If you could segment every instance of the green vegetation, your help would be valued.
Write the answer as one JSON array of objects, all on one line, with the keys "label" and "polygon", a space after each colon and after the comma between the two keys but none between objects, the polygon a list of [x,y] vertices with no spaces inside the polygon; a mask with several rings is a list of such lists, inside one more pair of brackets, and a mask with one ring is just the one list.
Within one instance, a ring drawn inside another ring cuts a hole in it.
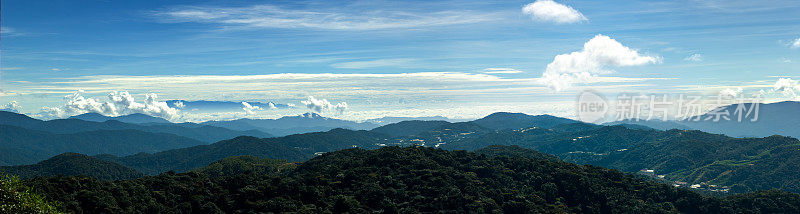
[{"label": "green vegetation", "polygon": [[[681,188],[677,188],[613,170],[590,166],[583,166],[552,160],[542,153],[530,157],[516,155],[536,152],[516,147],[494,147],[484,150],[492,155],[418,147],[388,147],[375,150],[351,149],[328,153],[301,164],[295,169],[280,173],[245,173],[220,175],[217,164],[207,169],[178,174],[166,173],[157,176],[121,181],[102,181],[86,177],[60,177],[38,178],[27,181],[48,198],[62,202],[64,211],[79,213],[174,213],[236,213],[287,212],[314,213],[324,212],[341,213],[365,213],[370,212],[391,213],[443,212],[450,213],[485,212],[526,213],[563,213],[582,212],[603,213],[640,212],[655,213],[739,213],[755,211],[800,212],[796,194],[777,191],[761,192],[721,199],[709,197]],[[246,165],[265,161],[247,157],[217,162],[223,165]]]},{"label": "green vegetation", "polygon": [[279,160],[255,157],[253,156],[236,156],[223,159],[213,163],[205,167],[193,170],[195,172],[213,177],[217,177],[230,176],[242,174],[278,174],[289,171],[295,168],[296,164],[287,162],[284,160]]},{"label": "green vegetation", "polygon": [[550,128],[532,128],[491,132],[459,139],[441,142],[440,148],[453,149],[474,150],[495,144],[500,145],[516,145],[554,155],[565,161],[581,164],[590,164],[634,173],[644,169],[650,169],[667,180],[685,182],[689,185],[701,183],[723,187],[733,193],[741,193],[759,190],[780,189],[793,192],[800,192],[800,167],[800,147],[796,138],[774,136],[763,138],[732,138],[727,136],[696,131],[677,130],[661,131],[649,129],[632,129],[622,126],[578,126],[578,124],[565,124]]},{"label": "green vegetation", "polygon": [[0,173],[0,213],[61,213],[57,211],[57,204],[46,201],[44,197],[38,194],[34,193],[32,189],[22,184],[22,182],[17,176],[10,176]]}]

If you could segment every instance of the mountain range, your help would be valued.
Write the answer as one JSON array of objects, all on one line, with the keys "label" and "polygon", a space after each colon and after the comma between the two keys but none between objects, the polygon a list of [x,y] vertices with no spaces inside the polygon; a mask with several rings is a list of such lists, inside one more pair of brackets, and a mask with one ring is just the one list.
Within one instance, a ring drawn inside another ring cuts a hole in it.
[{"label": "mountain range", "polygon": [[[326,153],[349,148],[375,149],[393,146],[422,146],[453,150],[465,150],[472,151],[496,145],[513,145],[546,153],[568,162],[606,167],[630,173],[642,173],[662,182],[694,189],[712,191],[722,194],[746,192],[776,188],[800,193],[800,185],[796,178],[800,173],[794,165],[800,164],[800,141],[790,137],[774,136],[759,138],[739,138],[693,130],[681,130],[675,129],[664,131],[634,124],[614,125],[597,125],[546,115],[532,115],[499,112],[474,121],[453,123],[444,121],[406,121],[374,128],[370,130],[350,130],[338,128],[327,131],[291,135],[276,138],[238,137],[211,144],[129,155],[103,154],[94,157],[116,163],[153,175],[169,171],[184,172],[199,168],[228,157],[246,155],[262,158],[283,159],[292,162],[305,161]],[[305,119],[315,119],[318,115],[309,114]]]},{"label": "mountain range", "polygon": [[234,130],[258,130],[278,136],[284,136],[292,134],[296,134],[313,132],[326,131],[337,128],[342,128],[356,130],[369,130],[378,126],[367,122],[356,122],[324,117],[315,113],[306,113],[298,116],[289,116],[276,119],[241,119],[226,121],[208,121],[200,124],[226,128]]},{"label": "mountain range", "polygon": [[436,121],[459,122],[465,122],[470,120],[468,119],[453,119],[441,116],[432,116],[430,117],[384,117],[365,120],[364,122],[371,123],[381,126],[400,122],[405,121]]},{"label": "mountain range", "polygon": [[106,130],[136,130],[154,133],[167,133],[190,138],[209,143],[241,136],[271,137],[272,135],[256,130],[251,130],[241,131],[212,126],[204,126],[168,123],[140,124],[134,124],[126,123],[115,120],[111,120],[100,122],[87,121],[78,119],[60,119],[44,121],[32,118],[22,114],[0,111],[0,125],[4,125],[15,126],[27,129],[42,131],[58,134],[69,134],[89,131]]},{"label": "mountain range", "polygon": [[68,119],[78,119],[86,121],[101,122],[109,121],[110,120],[114,120],[119,121],[125,123],[142,124],[151,123],[172,123],[165,119],[157,117],[150,116],[145,114],[137,113],[126,115],[114,117],[105,116],[101,114],[97,113],[86,113],[69,117]]},{"label": "mountain range", "polygon": [[[800,102],[792,101],[784,101],[775,103],[757,104],[757,110],[753,103],[746,103],[723,106],[697,117],[693,117],[687,120],[675,121],[647,120],[626,120],[609,123],[609,125],[622,124],[637,124],[663,130],[673,129],[692,130],[700,130],[705,132],[721,134],[736,137],[765,137],[773,135],[779,135],[796,137],[800,137],[800,129],[797,128],[797,124],[800,124]],[[748,111],[752,109],[758,111],[752,111],[748,116]],[[713,121],[719,117],[719,121]],[[758,119],[753,122],[752,119]]]},{"label": "mountain range", "polygon": [[110,155],[98,155],[97,158],[114,162],[131,167],[145,173],[153,175],[168,171],[184,172],[193,169],[204,166],[227,157],[246,155],[275,159],[282,159],[290,161],[305,161],[317,155],[338,150],[356,147],[374,149],[379,147],[388,137],[382,134],[365,131],[357,131],[342,129],[334,129],[330,131],[291,135],[275,138],[257,138],[244,136],[211,144],[164,151],[152,154],[144,153],[121,157]]},{"label": "mountain range", "polygon": [[0,161],[0,165],[10,165],[31,164],[65,152],[73,152],[91,155],[103,154],[130,155],[141,152],[155,152],[206,144],[204,142],[172,134],[162,133],[155,133],[136,130],[99,130],[65,134],[56,134],[42,131],[26,129],[14,126],[0,125]]}]

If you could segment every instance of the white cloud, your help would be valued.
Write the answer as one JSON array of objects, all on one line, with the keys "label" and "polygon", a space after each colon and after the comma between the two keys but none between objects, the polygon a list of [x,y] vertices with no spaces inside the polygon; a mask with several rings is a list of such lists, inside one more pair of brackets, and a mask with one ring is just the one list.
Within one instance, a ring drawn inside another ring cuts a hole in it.
[{"label": "white cloud", "polygon": [[703,56],[700,54],[696,53],[691,55],[683,59],[684,61],[699,62],[703,61]]},{"label": "white cloud", "polygon": [[720,96],[732,97],[736,97],[740,95],[743,91],[744,90],[740,87],[736,87],[738,88],[728,88],[724,89],[719,92]]},{"label": "white cloud", "polygon": [[312,96],[309,96],[306,101],[301,101],[302,104],[306,105],[307,108],[313,112],[322,113],[326,111],[332,110],[340,114],[347,110],[348,106],[346,102],[342,102],[335,104],[330,103],[327,99],[316,99]]},{"label": "white cloud", "polygon": [[782,62],[787,63],[792,63],[792,60],[784,57],[783,59],[782,57]]},{"label": "white cloud", "polygon": [[241,104],[243,105],[242,109],[247,113],[245,114],[251,115],[255,114],[255,111],[259,111],[264,109],[259,106],[254,106],[250,104],[247,102],[242,102]]},{"label": "white cloud", "polygon": [[522,73],[523,71],[511,68],[487,68],[483,70],[483,73],[492,74],[505,74]]},{"label": "white cloud", "polygon": [[655,57],[640,55],[637,51],[624,46],[615,40],[607,36],[602,35],[598,35],[593,38],[584,44],[583,50],[556,56],[553,61],[548,65],[539,82],[557,91],[559,91],[569,88],[574,83],[586,83],[591,81],[599,74],[611,73],[611,70],[605,70],[609,67],[621,67],[643,65],[653,63],[660,63],[660,59]]},{"label": "white cloud", "polygon": [[773,91],[782,93],[783,95],[788,96],[791,98],[797,98],[800,94],[800,85],[798,80],[793,80],[790,78],[779,78],[779,79],[773,86]]},{"label": "white cloud", "polygon": [[277,109],[277,107],[273,104],[275,103],[269,102],[268,104],[270,109]]},{"label": "white cloud", "polygon": [[559,24],[575,23],[588,20],[583,14],[569,6],[564,5],[550,0],[537,0],[535,2],[525,5],[522,10],[524,14],[530,15],[533,20],[544,22],[551,22]]},{"label": "white cloud", "polygon": [[136,102],[131,94],[126,91],[109,93],[107,97],[109,101],[104,101],[94,98],[87,98],[82,95],[82,90],[63,97],[67,103],[60,107],[43,107],[41,115],[47,118],[62,118],[75,115],[87,113],[97,113],[109,116],[117,116],[135,113],[140,113],[172,120],[176,119],[180,117],[178,109],[168,107],[166,102],[157,101],[157,95],[153,93],[145,94],[145,99],[143,103]]},{"label": "white cloud", "polygon": [[416,13],[401,11],[385,10],[358,12],[340,12],[286,9],[270,5],[255,5],[244,7],[203,7],[199,6],[179,7],[153,12],[154,16],[164,22],[191,22],[216,24],[226,27],[253,29],[264,28],[305,28],[329,30],[368,30],[395,29],[450,25],[481,22],[494,19],[494,15],[468,11],[443,11],[427,13]]},{"label": "white cloud", "polygon": [[795,39],[793,42],[792,42],[790,46],[791,46],[791,48],[795,49],[800,48],[800,38]]},{"label": "white cloud", "polygon": [[0,110],[7,111],[15,112],[17,113],[19,112],[21,108],[17,101],[10,101],[10,102],[2,106],[0,106]]}]

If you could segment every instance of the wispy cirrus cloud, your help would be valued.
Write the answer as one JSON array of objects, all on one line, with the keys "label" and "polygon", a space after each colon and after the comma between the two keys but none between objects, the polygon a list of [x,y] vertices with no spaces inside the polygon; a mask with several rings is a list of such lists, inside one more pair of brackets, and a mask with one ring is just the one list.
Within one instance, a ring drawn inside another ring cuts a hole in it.
[{"label": "wispy cirrus cloud", "polygon": [[[22,94],[70,94],[79,89],[84,90],[88,93],[104,93],[117,90],[137,89],[136,93],[156,92],[170,99],[239,100],[257,99],[268,93],[271,99],[305,99],[309,94],[336,100],[345,96],[355,97],[408,96],[433,97],[440,96],[472,96],[476,94],[484,95],[520,89],[520,93],[536,93],[549,91],[537,78],[506,78],[483,73],[445,72],[418,72],[416,73],[391,73],[387,74],[357,73],[288,73],[257,75],[188,75],[154,76],[87,76],[68,78],[50,79],[53,81],[32,83],[12,82],[7,86]],[[588,81],[594,84],[611,84],[663,80],[663,78],[598,77]]]},{"label": "wispy cirrus cloud", "polygon": [[757,12],[774,10],[800,6],[800,2],[793,0],[761,0],[757,1],[747,0],[692,0],[693,6],[706,9],[710,9],[714,11],[729,13]]},{"label": "wispy cirrus cloud", "polygon": [[160,21],[176,23],[189,22],[215,24],[224,27],[236,27],[248,29],[279,28],[298,28],[328,30],[366,30],[399,29],[462,24],[482,22],[496,19],[495,14],[475,11],[457,11],[451,10],[428,12],[424,13],[395,10],[351,11],[346,12],[336,11],[289,9],[266,4],[241,7],[201,6],[187,6],[175,7],[151,12],[150,14]]},{"label": "wispy cirrus cloud", "polygon": [[23,34],[14,28],[6,27],[0,27],[0,34],[2,34],[4,36],[15,36]]},{"label": "wispy cirrus cloud", "polygon": [[405,67],[414,61],[414,59],[402,58],[397,58],[395,59],[381,59],[375,60],[357,61],[343,62],[331,64],[331,67],[337,68],[356,69],[360,69],[382,67]]},{"label": "wispy cirrus cloud", "polygon": [[703,61],[703,57],[702,54],[696,53],[694,54],[693,54],[684,58],[683,60],[686,61],[696,62],[700,62]]},{"label": "wispy cirrus cloud", "polygon": [[511,68],[487,68],[483,70],[483,73],[492,74],[505,74],[522,73],[523,71]]}]

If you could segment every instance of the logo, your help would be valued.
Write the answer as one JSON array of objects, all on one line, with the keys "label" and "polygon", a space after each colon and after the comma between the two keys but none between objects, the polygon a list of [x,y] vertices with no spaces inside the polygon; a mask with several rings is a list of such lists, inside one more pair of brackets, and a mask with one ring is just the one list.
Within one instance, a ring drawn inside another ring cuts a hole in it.
[{"label": "logo", "polygon": [[604,97],[595,91],[587,90],[582,92],[578,97],[576,104],[577,116],[579,120],[585,122],[589,123],[593,123],[602,122],[606,115],[609,109],[609,105]]}]

